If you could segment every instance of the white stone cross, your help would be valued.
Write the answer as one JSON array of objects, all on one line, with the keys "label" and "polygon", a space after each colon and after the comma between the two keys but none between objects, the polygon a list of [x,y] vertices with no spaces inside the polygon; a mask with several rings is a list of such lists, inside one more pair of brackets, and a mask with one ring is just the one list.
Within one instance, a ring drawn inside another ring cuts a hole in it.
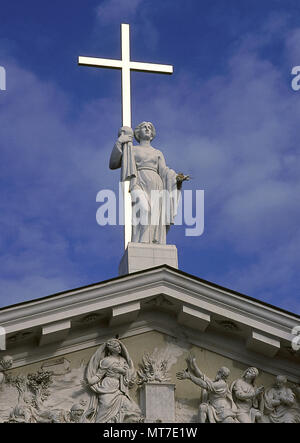
[{"label": "white stone cross", "polygon": [[[106,59],[100,58],[78,56],[78,64],[88,66],[106,68],[120,69],[122,74],[122,126],[127,126],[131,127],[131,96],[130,73],[132,71],[139,71],[156,73],[171,74],[173,73],[173,66],[150,63],[134,62],[130,60],[130,29],[129,24],[121,24],[121,60]],[[127,245],[131,240],[131,200],[129,190],[129,181],[125,181],[123,189],[124,203],[124,222],[125,226],[124,231],[124,245],[126,250]]]}]

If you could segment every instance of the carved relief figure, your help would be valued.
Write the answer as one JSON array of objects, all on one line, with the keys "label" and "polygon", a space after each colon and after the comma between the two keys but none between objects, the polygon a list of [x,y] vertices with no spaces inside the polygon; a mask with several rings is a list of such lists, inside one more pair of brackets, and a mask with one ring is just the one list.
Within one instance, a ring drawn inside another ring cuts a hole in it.
[{"label": "carved relief figure", "polygon": [[84,412],[85,408],[83,403],[77,403],[73,405],[69,411],[59,409],[48,411],[48,422],[55,423],[76,423],[83,422]]},{"label": "carved relief figure", "polygon": [[122,342],[116,339],[112,339],[100,346],[90,360],[87,367],[86,374],[86,381],[92,393],[90,404],[85,416],[89,421],[103,423],[113,423],[129,421],[135,422],[141,420],[141,412],[138,406],[129,396],[129,389],[134,386],[135,370],[131,359],[126,348]]},{"label": "carved relief figure", "polygon": [[[133,216],[132,223],[132,242],[166,244],[166,234],[173,223],[176,215],[178,198],[179,196],[177,190],[181,188],[182,182],[190,178],[182,173],[178,174],[167,166],[162,152],[150,145],[156,134],[154,126],[151,122],[143,122],[135,128],[134,135],[139,144],[137,147],[132,145],[133,135],[132,128],[122,127],[119,132],[119,136],[111,154],[109,167],[112,169],[122,168],[121,173],[121,180],[130,179],[130,189],[132,201]],[[158,193],[164,190],[170,194],[164,193],[164,198],[159,198]]]},{"label": "carved relief figure", "polygon": [[39,416],[37,411],[34,406],[33,408],[32,402],[32,398],[30,395],[26,394],[20,399],[19,399],[18,403],[13,409],[10,414],[9,418],[9,422],[12,423],[35,423],[39,422]]},{"label": "carved relief figure", "polygon": [[264,390],[263,386],[256,388],[254,383],[256,378],[259,374],[258,370],[254,367],[250,367],[243,373],[242,378],[238,379],[233,382],[231,386],[231,390],[233,395],[233,399],[237,407],[237,418],[240,423],[252,423],[260,421],[261,418],[261,414],[258,408],[259,408],[261,397]]},{"label": "carved relief figure", "polygon": [[199,422],[204,424],[207,420],[211,423],[233,423],[237,422],[235,418],[236,414],[236,408],[230,391],[227,382],[228,377],[230,373],[229,369],[225,367],[219,369],[214,380],[209,379],[198,367],[194,358],[191,356],[187,359],[188,369],[177,373],[177,378],[181,380],[188,379],[202,388],[202,401],[199,408]]},{"label": "carved relief figure", "polygon": [[44,405],[44,402],[50,394],[48,389],[52,382],[52,374],[48,371],[39,370],[35,373],[31,373],[26,376],[20,375],[14,377],[10,377],[8,381],[11,385],[15,386],[18,392],[18,400],[17,404],[11,412],[10,415],[9,422],[22,422],[37,423],[35,422],[45,423],[51,421],[51,414]]},{"label": "carved relief figure", "polygon": [[82,404],[80,402],[79,404],[75,404],[71,407],[70,411],[67,416],[66,421],[69,422],[78,423],[82,421],[83,414],[84,412],[84,408]]},{"label": "carved relief figure", "polygon": [[296,402],[295,395],[291,389],[287,385],[287,378],[282,375],[277,376],[275,384],[272,387],[268,388],[264,394],[264,414],[269,418],[270,422],[275,423],[300,423],[300,410],[298,410]]},{"label": "carved relief figure", "polygon": [[2,386],[5,381],[5,371],[11,368],[11,367],[13,363],[13,358],[7,354],[0,359],[0,387]]}]

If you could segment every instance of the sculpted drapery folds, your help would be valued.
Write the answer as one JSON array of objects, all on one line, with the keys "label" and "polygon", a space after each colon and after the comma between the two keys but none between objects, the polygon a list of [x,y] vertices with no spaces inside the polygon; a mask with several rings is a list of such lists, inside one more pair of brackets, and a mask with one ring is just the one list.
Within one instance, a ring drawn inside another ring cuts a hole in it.
[{"label": "sculpted drapery folds", "polygon": [[260,408],[261,397],[264,390],[263,386],[256,388],[254,383],[256,378],[259,374],[258,370],[254,367],[250,367],[243,373],[242,378],[236,380],[232,383],[231,388],[233,399],[237,407],[237,418],[240,423],[252,423],[261,421],[262,413],[261,415]]},{"label": "sculpted drapery folds", "polygon": [[[146,353],[143,358],[137,380],[134,366],[126,348],[120,340],[112,339],[102,344],[94,353],[87,364],[83,361],[81,366],[63,374],[57,374],[41,369],[36,372],[25,375],[7,372],[1,386],[1,395],[6,397],[2,404],[7,404],[7,410],[2,409],[1,422],[18,423],[76,423],[97,422],[108,423],[139,422],[145,419],[138,405],[129,395],[130,388],[136,384],[140,387],[149,384],[164,385],[170,383],[174,388],[173,379],[169,378],[168,369],[176,361],[171,359],[167,349],[157,349],[151,354]],[[253,367],[246,369],[242,375],[232,383],[229,390],[228,381],[231,372],[223,365],[212,380],[200,370],[194,357],[189,356],[187,360],[187,369],[176,373],[178,380],[189,380],[202,389],[198,391],[201,398],[198,410],[198,423],[300,423],[300,387],[289,381],[286,376],[280,375],[266,389],[254,386],[259,371]],[[173,402],[169,408],[174,408],[174,415],[179,422],[194,420],[196,409],[188,407],[188,416],[182,410],[182,397],[178,397],[177,408]],[[11,368],[12,357],[7,357],[0,362],[3,371]],[[146,406],[140,398],[145,417],[147,417],[147,407],[152,408],[151,402]],[[160,403],[162,394],[158,388],[154,404]],[[196,391],[192,396],[194,401],[197,396]],[[81,382],[84,373],[85,383]],[[190,393],[185,399],[190,400]],[[76,403],[72,403],[76,398]]]},{"label": "sculpted drapery folds", "polygon": [[264,413],[271,423],[300,423],[300,411],[297,405],[296,397],[292,390],[287,386],[287,378],[282,375],[278,375],[273,386],[267,389],[265,393],[263,398],[264,402]]},{"label": "sculpted drapery folds", "polygon": [[89,407],[85,414],[86,419],[91,422],[108,423],[136,422],[142,419],[141,412],[137,404],[129,397],[129,389],[134,385],[135,373],[133,363],[124,344],[116,338],[108,341],[100,347],[91,358],[88,364],[86,374],[86,379],[92,394]]},{"label": "sculpted drapery folds", "polygon": [[194,358],[191,356],[187,359],[188,369],[177,373],[177,378],[182,379],[189,379],[194,383],[202,388],[202,400],[199,409],[198,417],[200,423],[204,423],[207,421],[211,423],[236,423],[236,407],[233,401],[232,396],[226,381],[230,373],[229,369],[225,367],[219,369],[214,380],[209,379],[198,367]]},{"label": "sculpted drapery folds", "polygon": [[176,215],[178,201],[180,194],[180,189],[183,181],[190,178],[182,173],[178,174],[173,170],[167,167],[164,157],[161,151],[151,146],[151,142],[156,134],[153,124],[149,122],[143,122],[134,130],[134,135],[139,144],[138,146],[133,146],[132,142],[133,138],[133,132],[131,128],[125,127],[120,128],[118,139],[114,146],[110,159],[110,168],[113,169],[121,168],[121,181],[130,180],[130,189],[132,204],[132,242],[166,244],[166,234],[173,223]]}]

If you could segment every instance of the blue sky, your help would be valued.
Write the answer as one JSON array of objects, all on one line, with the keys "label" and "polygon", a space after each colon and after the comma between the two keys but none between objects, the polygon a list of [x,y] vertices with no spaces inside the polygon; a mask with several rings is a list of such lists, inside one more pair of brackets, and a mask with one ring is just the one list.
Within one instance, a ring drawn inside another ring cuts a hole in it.
[{"label": "blue sky", "polygon": [[118,265],[123,252],[122,227],[99,227],[96,222],[96,193],[105,188],[117,190],[119,173],[108,169],[109,156],[121,121],[120,102],[120,73],[116,71],[77,67],[77,55],[120,58],[120,22],[131,23],[131,55],[133,60],[175,65],[174,76],[132,73],[132,100],[133,126],[146,119],[156,125],[157,135],[154,145],[163,151],[170,167],[190,174],[193,178],[184,189],[205,189],[205,231],[201,237],[184,237],[184,227],[178,226],[171,230],[167,242],[177,244],[181,270],[300,314],[299,286],[300,238],[300,146],[299,139],[300,93],[291,89],[291,68],[300,64],[300,5],[298,0],[185,0],[91,0],[66,2],[26,0],[1,4],[0,49],[0,65],[6,68],[8,90],[0,92],[0,184],[1,188],[0,207],[0,302],[3,306],[98,282],[117,276]]}]

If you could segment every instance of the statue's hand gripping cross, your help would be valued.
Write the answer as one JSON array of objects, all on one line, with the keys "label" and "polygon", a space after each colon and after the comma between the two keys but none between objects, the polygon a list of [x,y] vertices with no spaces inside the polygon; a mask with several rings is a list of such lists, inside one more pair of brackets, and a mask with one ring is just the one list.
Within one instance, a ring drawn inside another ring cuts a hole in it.
[{"label": "statue's hand gripping cross", "polygon": [[[131,70],[156,73],[171,74],[173,73],[173,66],[149,63],[137,62],[130,61],[130,29],[128,24],[121,24],[121,60],[106,59],[100,58],[78,56],[78,64],[80,65],[105,68],[120,69],[122,74],[122,126],[127,126],[131,127],[131,97],[130,74]],[[129,190],[129,183],[127,180],[124,184],[124,215],[125,227],[124,234],[125,250],[131,239],[131,200]]]}]

